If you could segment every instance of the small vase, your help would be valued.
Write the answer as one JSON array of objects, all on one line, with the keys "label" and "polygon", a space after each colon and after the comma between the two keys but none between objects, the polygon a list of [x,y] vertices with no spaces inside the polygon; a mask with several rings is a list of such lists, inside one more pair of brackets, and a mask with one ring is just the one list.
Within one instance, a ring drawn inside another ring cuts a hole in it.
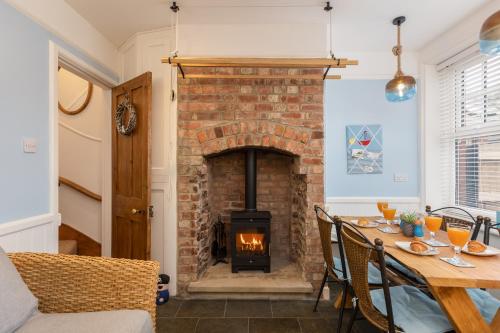
[{"label": "small vase", "polygon": [[407,237],[413,237],[414,235],[415,226],[414,224],[403,221],[401,221],[400,226],[401,229],[403,234]]}]

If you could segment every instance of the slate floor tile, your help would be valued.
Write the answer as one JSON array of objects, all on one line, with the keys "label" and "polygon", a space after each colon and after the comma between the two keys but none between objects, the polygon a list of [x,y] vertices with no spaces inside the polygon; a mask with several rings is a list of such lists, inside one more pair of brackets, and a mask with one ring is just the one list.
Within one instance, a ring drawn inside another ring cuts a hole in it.
[{"label": "slate floor tile", "polygon": [[177,317],[224,317],[225,308],[226,302],[225,300],[185,300],[181,305],[177,313]]},{"label": "slate floor tile", "polygon": [[228,300],[226,308],[226,317],[272,317],[271,308],[271,304],[269,300]]},{"label": "slate floor tile", "polygon": [[176,314],[179,308],[183,301],[175,298],[170,298],[168,302],[162,305],[157,306],[157,316],[160,318],[171,317],[175,317]]},{"label": "slate floor tile", "polygon": [[158,333],[195,333],[196,326],[199,318],[158,318]]},{"label": "slate floor tile", "polygon": [[250,318],[249,329],[249,333],[300,333],[300,327],[298,322],[296,318]]},{"label": "slate floor tile", "polygon": [[272,313],[274,318],[293,317],[298,317],[317,318],[322,316],[319,312],[313,312],[314,306],[314,301],[271,301]]},{"label": "slate floor tile", "polygon": [[196,333],[248,333],[249,318],[203,318],[199,320],[197,327]]},{"label": "slate floor tile", "polygon": [[337,326],[337,320],[333,319],[329,319],[321,318],[317,319],[305,318],[299,318],[299,322],[302,332],[303,333],[329,333],[336,332]]}]

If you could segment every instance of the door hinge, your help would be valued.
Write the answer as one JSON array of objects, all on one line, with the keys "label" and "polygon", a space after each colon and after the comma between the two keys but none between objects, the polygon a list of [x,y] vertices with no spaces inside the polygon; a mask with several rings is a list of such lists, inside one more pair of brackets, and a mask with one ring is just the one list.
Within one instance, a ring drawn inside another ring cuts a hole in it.
[{"label": "door hinge", "polygon": [[149,216],[150,218],[154,217],[154,206],[152,205],[151,204],[148,208]]},{"label": "door hinge", "polygon": [[172,89],[171,92],[171,100],[172,102],[175,101],[176,95],[175,91]]}]

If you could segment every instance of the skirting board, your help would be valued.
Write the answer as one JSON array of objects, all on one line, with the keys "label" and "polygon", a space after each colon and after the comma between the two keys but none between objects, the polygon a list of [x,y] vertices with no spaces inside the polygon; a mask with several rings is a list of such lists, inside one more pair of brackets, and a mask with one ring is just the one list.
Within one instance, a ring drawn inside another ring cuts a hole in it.
[{"label": "skirting board", "polygon": [[379,201],[385,201],[400,211],[410,210],[411,211],[421,211],[421,201],[419,197],[327,197],[326,199],[325,206],[329,213],[336,215],[340,215],[351,216],[355,215],[360,216],[369,216],[380,215],[377,208],[376,203]]},{"label": "skirting board", "polygon": [[59,215],[47,214],[43,214],[27,218],[0,224],[0,246],[7,252],[35,252],[58,253],[58,237]]}]

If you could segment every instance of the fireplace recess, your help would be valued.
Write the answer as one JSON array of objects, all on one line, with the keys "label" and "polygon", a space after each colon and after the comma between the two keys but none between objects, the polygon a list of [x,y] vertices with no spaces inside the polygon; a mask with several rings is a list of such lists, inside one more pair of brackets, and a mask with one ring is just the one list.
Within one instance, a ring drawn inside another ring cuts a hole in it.
[{"label": "fireplace recess", "polygon": [[240,270],[262,270],[268,274],[270,271],[270,242],[271,238],[270,231],[271,213],[268,211],[258,211],[256,208],[257,164],[257,149],[246,149],[245,160],[245,210],[231,212],[231,240],[232,272],[236,273]]}]

